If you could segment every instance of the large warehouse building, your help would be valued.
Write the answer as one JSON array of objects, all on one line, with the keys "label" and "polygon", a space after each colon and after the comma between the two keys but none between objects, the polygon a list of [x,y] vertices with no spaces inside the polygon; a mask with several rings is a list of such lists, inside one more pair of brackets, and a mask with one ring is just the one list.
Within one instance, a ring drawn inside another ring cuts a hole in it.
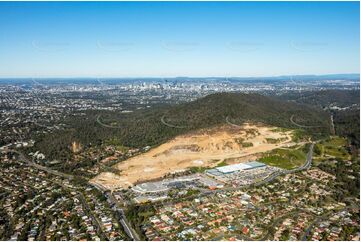
[{"label": "large warehouse building", "polygon": [[[214,173],[229,174],[235,172],[246,170],[247,170],[258,168],[267,166],[263,163],[255,161],[251,161],[253,162],[242,163],[224,166],[220,167],[216,167],[215,169],[209,170],[211,174]],[[217,174],[212,174],[215,175]]]}]

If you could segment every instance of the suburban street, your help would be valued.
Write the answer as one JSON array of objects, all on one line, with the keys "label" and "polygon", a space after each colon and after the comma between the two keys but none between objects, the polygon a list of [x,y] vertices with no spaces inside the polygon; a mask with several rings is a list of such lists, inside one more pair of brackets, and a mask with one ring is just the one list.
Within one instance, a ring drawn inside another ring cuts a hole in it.
[{"label": "suburban street", "polygon": [[29,165],[34,167],[40,170],[42,170],[54,175],[64,177],[62,178],[70,179],[70,180],[74,179],[74,176],[60,172],[38,164],[34,162],[33,162],[26,158],[24,154],[16,150],[11,149],[7,150],[4,151],[11,152],[18,154],[20,160],[24,161],[25,162]]},{"label": "suburban street", "polygon": [[127,235],[133,240],[140,240],[139,236],[136,232],[131,226],[125,215],[123,208],[124,207],[124,203],[122,204],[116,199],[112,193],[105,188],[101,186],[98,184],[93,183],[89,183],[101,192],[106,196],[109,203],[112,208],[117,214],[119,221],[122,225]]},{"label": "suburban street", "polygon": [[[132,240],[139,240],[139,237],[137,233],[131,227],[124,214],[124,212],[121,205],[110,192],[108,192],[101,187],[94,184],[88,183],[93,186],[99,190],[111,201],[113,210],[117,212],[118,218],[126,233]],[[41,170],[48,172],[48,173],[68,179],[73,179],[75,178],[71,175],[56,171],[44,166],[42,166],[31,161],[26,158],[25,155],[20,152],[16,150],[7,150],[7,152],[11,152],[15,153],[19,155],[19,159],[25,162],[29,165]],[[86,207],[90,212],[89,207],[85,200],[85,199],[81,193],[78,193],[80,200]],[[91,213],[93,221],[95,221],[98,230],[101,229],[100,224],[100,223]]]}]

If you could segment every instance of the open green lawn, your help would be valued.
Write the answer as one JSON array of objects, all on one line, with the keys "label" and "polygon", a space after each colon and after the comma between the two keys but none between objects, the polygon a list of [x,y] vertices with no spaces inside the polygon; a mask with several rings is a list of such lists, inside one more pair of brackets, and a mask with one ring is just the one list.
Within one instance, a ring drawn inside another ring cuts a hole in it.
[{"label": "open green lawn", "polygon": [[333,136],[328,139],[317,144],[316,145],[317,152],[315,152],[317,156],[323,157],[327,157],[329,156],[337,158],[345,159],[349,159],[349,154],[347,150],[346,151],[347,140],[344,138],[336,136]]},{"label": "open green lawn", "polygon": [[302,147],[298,149],[276,149],[272,151],[265,154],[260,160],[262,162],[268,165],[279,167],[285,169],[292,169],[300,166],[304,164],[306,160],[306,153],[301,149],[304,147]]}]

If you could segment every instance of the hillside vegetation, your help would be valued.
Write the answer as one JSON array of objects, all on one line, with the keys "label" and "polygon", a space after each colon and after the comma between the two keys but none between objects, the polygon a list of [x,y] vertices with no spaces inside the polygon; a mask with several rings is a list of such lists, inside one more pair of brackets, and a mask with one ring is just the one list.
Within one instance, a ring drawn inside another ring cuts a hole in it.
[{"label": "hillside vegetation", "polygon": [[332,105],[343,107],[348,107],[360,103],[360,99],[359,90],[324,90],[320,91],[316,91],[296,92],[291,92],[281,95],[280,99],[292,101],[299,103],[304,104],[326,108]]},{"label": "hillside vegetation", "polygon": [[260,161],[268,165],[279,167],[285,169],[293,169],[301,166],[305,163],[306,159],[306,155],[307,151],[304,151],[304,147],[300,147],[302,148],[294,149],[281,149],[281,148],[273,150],[264,154],[260,159]]},{"label": "hillside vegetation", "polygon": [[[333,114],[334,118],[335,133],[338,135],[349,138],[351,144],[359,150],[360,144],[360,111],[359,107],[360,101],[360,94],[359,90],[323,90],[321,91],[291,92],[279,96],[280,99],[285,100],[316,107],[329,110],[329,112]],[[336,107],[341,108],[341,109],[334,108]]]},{"label": "hillside vegetation", "polygon": [[354,109],[352,110],[342,110],[334,112],[334,118],[335,130],[336,134],[341,136],[348,137],[350,140],[352,145],[353,145],[359,149],[360,145],[360,110],[358,109]]},{"label": "hillside vegetation", "polygon": [[85,147],[99,145],[109,140],[128,147],[140,147],[158,145],[180,134],[199,129],[229,123],[236,125],[246,122],[269,124],[274,126],[288,128],[298,128],[290,122],[290,116],[295,115],[293,120],[299,124],[320,127],[304,130],[307,134],[316,138],[325,134],[329,134],[330,128],[330,118],[329,114],[319,109],[256,94],[226,93],[219,93],[210,95],[195,101],[173,106],[167,106],[135,111],[131,113],[87,111],[85,115],[72,117],[66,120],[69,129],[40,137],[36,143],[35,149],[43,151],[51,159],[60,159],[64,160],[70,158],[69,145],[74,141],[78,141]]}]

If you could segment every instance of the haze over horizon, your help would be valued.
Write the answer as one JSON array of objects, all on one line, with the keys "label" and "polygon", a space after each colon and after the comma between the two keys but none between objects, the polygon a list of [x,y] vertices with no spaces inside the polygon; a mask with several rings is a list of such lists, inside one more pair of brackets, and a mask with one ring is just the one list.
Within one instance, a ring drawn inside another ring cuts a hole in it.
[{"label": "haze over horizon", "polygon": [[175,78],[198,78],[202,79],[211,78],[228,78],[249,79],[264,78],[266,79],[271,78],[294,77],[294,78],[299,77],[311,77],[313,76],[318,77],[333,76],[331,77],[337,76],[352,77],[352,78],[356,77],[360,77],[360,73],[328,73],[324,74],[297,74],[279,75],[267,76],[269,75],[261,76],[184,76],[178,75],[180,76],[122,76],[113,76],[109,77],[105,76],[67,76],[42,76],[36,77],[38,76],[10,77],[4,77],[0,76],[0,79],[38,79],[95,79],[133,79],[142,78],[147,79],[147,78],[151,79],[155,79],[159,78],[163,79],[170,78],[170,79]]},{"label": "haze over horizon", "polygon": [[52,77],[59,78],[102,77],[106,78],[167,77],[262,77],[300,75],[359,74],[360,50],[359,2],[201,2],[56,2],[52,3],[40,2],[0,2],[0,78],[39,78]]}]

